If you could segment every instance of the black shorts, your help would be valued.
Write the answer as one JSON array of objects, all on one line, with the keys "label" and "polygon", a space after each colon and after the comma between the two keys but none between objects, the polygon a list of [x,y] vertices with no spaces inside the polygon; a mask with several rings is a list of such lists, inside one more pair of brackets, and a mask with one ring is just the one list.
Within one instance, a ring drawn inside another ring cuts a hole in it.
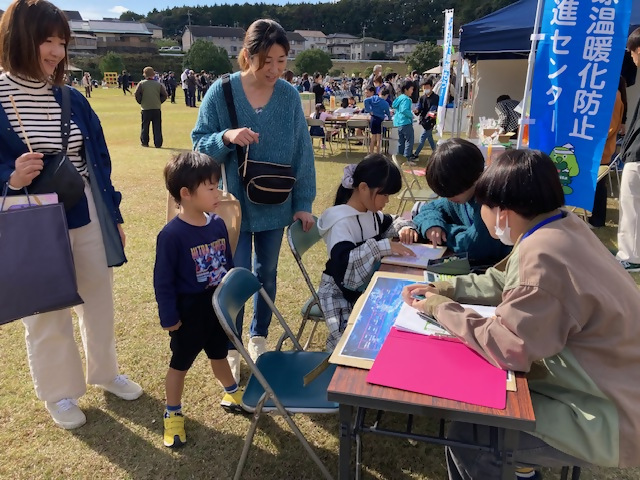
[{"label": "black shorts", "polygon": [[372,116],[370,120],[370,126],[371,134],[381,134],[382,132],[382,125],[383,119],[378,117]]},{"label": "black shorts", "polygon": [[228,352],[228,338],[217,318],[212,305],[213,290],[199,294],[178,296],[178,310],[182,324],[178,330],[168,332],[171,338],[170,345],[172,353],[170,367],[176,370],[183,371],[189,370],[199,353],[204,349],[209,359],[225,359]]}]

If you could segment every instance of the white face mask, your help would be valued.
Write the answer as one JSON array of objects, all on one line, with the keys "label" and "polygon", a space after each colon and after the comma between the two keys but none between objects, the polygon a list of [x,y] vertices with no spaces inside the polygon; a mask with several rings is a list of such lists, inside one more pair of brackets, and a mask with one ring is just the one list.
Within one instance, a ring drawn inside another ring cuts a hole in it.
[{"label": "white face mask", "polygon": [[425,89],[424,91],[426,95],[429,95],[431,92],[431,90],[429,89]]},{"label": "white face mask", "polygon": [[508,221],[508,216],[506,219],[506,224],[504,229],[499,227],[499,219],[500,211],[498,208],[496,216],[496,222],[494,227],[494,231],[499,240],[505,245],[510,246],[514,245],[514,243],[511,239],[511,232]]}]

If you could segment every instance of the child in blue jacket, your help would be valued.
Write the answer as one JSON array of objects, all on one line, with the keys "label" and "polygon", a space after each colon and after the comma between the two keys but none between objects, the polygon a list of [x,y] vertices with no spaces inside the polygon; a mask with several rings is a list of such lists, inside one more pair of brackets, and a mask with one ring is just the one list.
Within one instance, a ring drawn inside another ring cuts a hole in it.
[{"label": "child in blue jacket", "polygon": [[389,91],[385,86],[380,90],[379,95],[375,95],[375,86],[371,86],[367,88],[373,95],[365,99],[364,106],[364,111],[371,114],[370,123],[370,129],[372,138],[369,151],[372,153],[380,153],[382,128],[382,122],[387,118],[391,118],[391,114],[389,106],[386,100],[389,95]]},{"label": "child in blue jacket", "polygon": [[478,147],[466,140],[455,138],[440,144],[427,164],[426,179],[431,189],[442,198],[422,205],[413,221],[419,234],[434,245],[444,245],[456,253],[467,252],[472,266],[492,265],[511,253],[511,246],[507,246],[491,236],[480,216],[480,206],[475,200],[475,184],[484,169],[484,158]]},{"label": "child in blue jacket", "polygon": [[402,94],[394,100],[392,107],[396,110],[393,119],[394,126],[398,128],[398,154],[403,155],[409,160],[413,155],[414,134],[413,129],[413,123],[412,102],[411,97],[414,87],[413,81],[409,80],[405,80],[402,85],[401,90]]}]

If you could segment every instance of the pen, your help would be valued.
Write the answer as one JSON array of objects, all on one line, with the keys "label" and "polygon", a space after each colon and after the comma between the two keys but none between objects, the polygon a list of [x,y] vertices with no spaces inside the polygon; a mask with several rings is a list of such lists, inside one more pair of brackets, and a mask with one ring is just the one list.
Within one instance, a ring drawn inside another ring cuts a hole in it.
[{"label": "pen", "polygon": [[418,315],[424,320],[428,323],[434,326],[441,328],[443,328],[436,319],[420,311],[418,311]]}]

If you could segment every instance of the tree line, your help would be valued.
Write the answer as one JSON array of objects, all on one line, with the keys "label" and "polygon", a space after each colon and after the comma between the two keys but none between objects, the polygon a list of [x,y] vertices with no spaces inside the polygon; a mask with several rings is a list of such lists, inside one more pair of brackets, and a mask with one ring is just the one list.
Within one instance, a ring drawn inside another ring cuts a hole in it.
[{"label": "tree line", "polygon": [[186,7],[176,7],[160,10],[154,9],[145,16],[130,12],[121,14],[120,20],[143,20],[162,27],[164,36],[180,37],[191,16],[191,25],[212,25],[235,26],[246,29],[256,18],[271,18],[277,21],[287,30],[319,30],[326,34],[335,33],[347,33],[359,37],[365,36],[391,41],[411,38],[423,42],[434,42],[443,37],[443,10],[454,7],[454,23],[456,31],[461,26],[514,2],[514,0],[341,0],[336,3],[311,3],[276,5],[263,3]]}]

